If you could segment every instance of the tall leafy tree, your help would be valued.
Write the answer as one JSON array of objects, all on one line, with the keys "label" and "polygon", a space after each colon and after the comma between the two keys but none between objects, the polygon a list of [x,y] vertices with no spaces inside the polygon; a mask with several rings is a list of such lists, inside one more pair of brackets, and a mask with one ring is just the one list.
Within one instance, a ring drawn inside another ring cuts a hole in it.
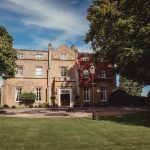
[{"label": "tall leafy tree", "polygon": [[16,50],[12,48],[13,43],[13,39],[11,35],[7,32],[6,28],[2,26],[0,26],[0,76],[5,75],[5,77],[13,77],[15,72],[16,63],[15,62],[17,58],[16,54]]},{"label": "tall leafy tree", "polygon": [[129,79],[135,80],[142,83],[146,84],[150,84],[150,26],[150,0],[93,0],[92,4],[89,8],[87,18],[90,23],[90,29],[86,36],[85,42],[92,42],[92,47],[99,55],[103,54],[107,55],[112,62],[117,64],[117,70],[121,75],[125,76]]},{"label": "tall leafy tree", "polygon": [[125,77],[120,76],[119,88],[125,91],[129,94],[133,96],[140,96],[140,95],[142,91],[142,84],[141,84],[137,82],[135,82],[131,80],[129,80]]}]

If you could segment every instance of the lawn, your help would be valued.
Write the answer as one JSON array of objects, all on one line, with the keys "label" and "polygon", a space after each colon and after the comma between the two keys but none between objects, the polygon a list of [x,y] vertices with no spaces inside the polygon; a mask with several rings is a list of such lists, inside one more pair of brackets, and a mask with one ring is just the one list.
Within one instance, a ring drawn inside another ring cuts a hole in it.
[{"label": "lawn", "polygon": [[38,118],[33,119],[29,118],[16,118],[0,117],[0,150],[150,150],[150,113],[142,114],[131,116],[108,118],[103,118],[94,121],[90,119],[84,118],[80,118],[76,119],[70,118],[71,119],[66,118],[36,119]]}]

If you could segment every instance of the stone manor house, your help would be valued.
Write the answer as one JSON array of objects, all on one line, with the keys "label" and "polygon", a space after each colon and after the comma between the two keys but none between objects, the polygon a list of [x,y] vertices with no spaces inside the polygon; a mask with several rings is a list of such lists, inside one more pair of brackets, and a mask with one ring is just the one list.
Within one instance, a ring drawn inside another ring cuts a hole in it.
[{"label": "stone manor house", "polygon": [[[18,58],[16,62],[17,65],[15,77],[4,80],[3,86],[1,90],[1,106],[5,104],[12,106],[14,105],[19,107],[21,105],[20,94],[26,92],[31,92],[36,94],[36,97],[34,105],[38,105],[44,103],[49,103],[49,105],[53,105],[52,104],[51,96],[56,96],[55,104],[60,107],[69,106],[67,107],[81,106],[87,104],[92,104],[94,96],[94,104],[107,101],[110,94],[115,88],[115,77],[112,66],[107,59],[103,57],[95,62],[93,58],[93,53],[88,53],[78,52],[77,48],[74,45],[70,48],[64,45],[62,45],[57,48],[53,48],[50,43],[48,46],[48,51],[36,50],[17,50],[17,54]],[[95,66],[95,72],[93,75],[93,85],[92,82],[92,76],[89,69],[92,64]],[[94,86],[94,88],[91,87]]]}]

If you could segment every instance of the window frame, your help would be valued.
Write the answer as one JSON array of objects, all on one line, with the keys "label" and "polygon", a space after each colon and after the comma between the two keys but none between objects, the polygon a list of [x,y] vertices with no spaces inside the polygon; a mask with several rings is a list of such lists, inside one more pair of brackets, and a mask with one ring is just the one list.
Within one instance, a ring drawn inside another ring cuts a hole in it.
[{"label": "window frame", "polygon": [[36,59],[41,60],[43,59],[43,54],[36,54]]},{"label": "window frame", "polygon": [[91,93],[89,88],[85,88],[84,87],[83,92],[84,97],[83,98],[85,102],[90,102],[90,95]]},{"label": "window frame", "polygon": [[82,57],[82,61],[87,62],[89,62],[89,57]]},{"label": "window frame", "polygon": [[[16,71],[16,76],[19,77],[23,77],[23,74],[24,70],[23,72],[24,68],[23,66],[17,66]],[[19,68],[22,68],[22,70],[20,69],[19,71]]]},{"label": "window frame", "polygon": [[40,87],[36,87],[35,90],[35,96],[36,94],[35,102],[38,102],[42,101],[42,88]]},{"label": "window frame", "polygon": [[[22,87],[16,87],[15,92],[15,102],[21,102],[20,98],[19,98],[22,93]],[[18,91],[18,89],[19,89],[19,90]],[[20,89],[21,89],[21,90],[20,91]]]},{"label": "window frame", "polygon": [[60,56],[60,60],[68,60],[68,57],[66,53],[61,53]]},{"label": "window frame", "polygon": [[101,101],[108,101],[107,98],[107,88],[105,87],[101,87],[100,90],[100,97]]},{"label": "window frame", "polygon": [[100,78],[106,78],[106,70],[101,70],[100,73]]},{"label": "window frame", "polygon": [[[23,59],[24,57],[24,53],[17,53],[17,58],[19,59]],[[21,57],[20,58],[20,56],[21,56]]]},{"label": "window frame", "polygon": [[[84,69],[83,72],[83,77],[85,78],[89,78],[90,73],[88,69]],[[87,71],[86,73],[84,72]]]},{"label": "window frame", "polygon": [[65,66],[61,67],[60,68],[60,76],[63,77],[67,77],[68,75],[68,71],[67,67],[63,67]]},{"label": "window frame", "polygon": [[[43,67],[41,66],[36,66],[35,70],[35,74],[38,78],[39,77],[43,76]],[[41,69],[41,71],[36,70],[38,69]],[[41,72],[41,74],[38,73]]]}]

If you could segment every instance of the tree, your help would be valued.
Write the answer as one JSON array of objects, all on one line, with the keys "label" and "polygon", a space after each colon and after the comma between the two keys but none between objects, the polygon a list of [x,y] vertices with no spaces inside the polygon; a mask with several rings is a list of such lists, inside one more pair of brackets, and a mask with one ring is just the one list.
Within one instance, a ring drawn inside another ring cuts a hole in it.
[{"label": "tree", "polygon": [[142,85],[140,83],[132,81],[133,80],[129,80],[125,77],[120,76],[119,88],[129,94],[133,96],[140,96],[140,94],[142,91]]},{"label": "tree", "polygon": [[150,43],[150,0],[119,0],[93,0],[93,4],[89,7],[88,12],[87,18],[90,23],[90,29],[86,36],[85,41],[88,42],[92,42],[92,47],[97,53],[97,55],[107,55],[113,64],[117,64],[117,72],[126,77],[133,80],[146,84],[150,84],[150,62],[149,64],[150,56],[150,49],[149,51]]},{"label": "tree", "polygon": [[150,89],[147,95],[147,96],[150,101]]},{"label": "tree", "polygon": [[12,48],[13,43],[13,39],[12,37],[3,26],[0,26],[0,75],[1,77],[4,73],[5,75],[5,77],[13,77],[15,72],[16,63],[15,62],[17,58],[16,51],[16,50]]}]

